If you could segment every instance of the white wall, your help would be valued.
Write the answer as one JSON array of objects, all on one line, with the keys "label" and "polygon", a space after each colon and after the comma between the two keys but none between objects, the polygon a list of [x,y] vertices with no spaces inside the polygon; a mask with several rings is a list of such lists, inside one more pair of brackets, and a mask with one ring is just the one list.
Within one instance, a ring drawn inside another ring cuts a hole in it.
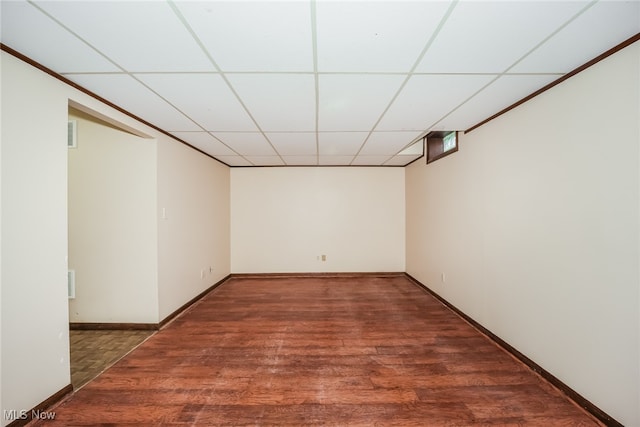
[{"label": "white wall", "polygon": [[[2,220],[1,252],[2,256],[2,409],[29,409],[70,383],[66,276],[67,232],[67,150],[66,145],[67,101],[62,88],[46,76],[3,52],[2,57],[2,111],[1,122],[2,166],[1,170]],[[3,419],[1,424],[5,425],[10,421]]]},{"label": "white wall", "polygon": [[[4,135],[0,133],[0,236],[2,236],[2,166],[2,139]],[[2,308],[2,265],[3,261],[2,254],[2,247],[3,245],[0,240],[0,311]],[[2,407],[2,389],[1,384],[3,384],[2,377],[2,352],[0,349],[0,411]],[[0,312],[0,343],[2,343],[2,316]],[[0,102],[0,131],[1,133],[2,119],[2,102]],[[2,84],[4,80],[0,79],[0,95],[2,92]]]},{"label": "white wall", "polygon": [[[311,167],[275,168],[236,168],[231,170],[231,269],[233,273],[270,272],[377,272],[404,271],[404,170],[400,168],[355,168],[337,167],[317,168]],[[324,263],[316,258],[323,254],[328,257]]]},{"label": "white wall", "polygon": [[[638,315],[638,327],[637,332],[638,352],[640,355],[640,291],[637,292],[638,302],[638,307],[637,311]],[[636,407],[639,408],[638,411],[640,411],[640,391],[639,391],[637,395]],[[637,265],[639,272],[638,274],[640,278],[640,251],[638,251],[638,256]],[[636,59],[638,70],[640,70],[640,53]],[[640,100],[640,84],[638,84],[637,87],[638,100]],[[637,120],[638,130],[638,135],[640,135],[640,120]],[[637,195],[638,204],[640,205],[640,189]],[[640,378],[638,380],[638,387],[640,390]],[[640,179],[640,167],[639,169],[639,181]],[[636,416],[640,419],[640,413]],[[640,157],[640,150],[637,151]],[[640,371],[638,375],[640,377]],[[640,158],[639,161],[640,164]],[[640,206],[639,207],[640,212]]]},{"label": "white wall", "polygon": [[[144,204],[153,199],[152,214],[148,217],[152,232],[144,226],[146,238],[138,234],[134,237],[157,242],[153,255],[156,263],[167,262],[166,255],[173,253],[164,246],[174,244],[173,237],[182,233],[180,223],[174,222],[168,238],[161,229],[158,205],[160,200],[167,203],[170,215],[179,201],[178,193],[191,190],[192,178],[177,179],[172,189],[160,190],[158,173],[190,174],[184,167],[198,164],[197,169],[212,166],[208,176],[216,177],[214,223],[216,228],[224,222],[224,212],[229,210],[228,188],[223,182],[228,179],[228,170],[211,161],[193,160],[179,143],[26,64],[5,52],[1,52],[2,69],[1,148],[2,155],[0,192],[2,209],[1,264],[2,293],[1,334],[2,410],[30,409],[70,384],[69,361],[67,278],[67,153],[66,138],[69,103],[84,110],[90,110],[105,120],[137,134],[151,136],[159,157],[155,166],[143,160],[144,178],[150,195],[158,191],[156,196],[144,199]],[[156,302],[154,322],[160,321],[159,312],[165,313],[182,304],[169,299],[189,300],[198,294],[200,284],[193,287],[181,280],[168,279],[163,275],[174,274],[164,268],[157,268],[153,297]],[[214,249],[206,253],[212,254],[214,271],[209,278],[213,282],[216,277],[228,274],[229,245],[224,249],[224,236],[215,235]],[[151,311],[147,300],[142,304],[147,314],[141,321],[146,322]],[[186,234],[193,235],[192,224],[182,224]],[[181,148],[175,153],[166,144],[178,144]],[[145,248],[144,263],[151,263]],[[196,254],[183,254],[185,259]],[[8,424],[9,420],[2,420],[2,425]],[[116,144],[122,135],[117,133]]]},{"label": "white wall", "polygon": [[158,267],[157,244],[157,171],[156,140],[142,138],[109,125],[77,110],[68,117],[77,121],[78,147],[68,150],[68,183],[69,268],[75,270],[76,284],[76,298],[69,301],[69,317],[72,322],[122,323],[158,323],[158,309],[157,272]]},{"label": "white wall", "polygon": [[[158,233],[159,281],[158,285],[160,318],[162,320],[191,299],[230,273],[230,208],[229,204],[230,174],[228,167],[184,145],[163,139],[158,143],[158,210],[159,214]],[[204,269],[204,278],[201,274]]]},{"label": "white wall", "polygon": [[[461,138],[460,152],[426,166],[422,160],[406,168],[407,216],[407,272],[428,286],[625,425],[640,425],[639,233],[640,153],[639,106],[640,44],[635,44]],[[447,281],[440,281],[444,271]]]},{"label": "white wall", "polygon": [[76,299],[70,301],[70,319],[76,322],[90,322],[157,323],[230,272],[229,167],[163,135],[151,140],[136,136],[77,111],[70,117],[78,119],[78,148],[69,150],[69,180],[70,268],[76,271]]}]

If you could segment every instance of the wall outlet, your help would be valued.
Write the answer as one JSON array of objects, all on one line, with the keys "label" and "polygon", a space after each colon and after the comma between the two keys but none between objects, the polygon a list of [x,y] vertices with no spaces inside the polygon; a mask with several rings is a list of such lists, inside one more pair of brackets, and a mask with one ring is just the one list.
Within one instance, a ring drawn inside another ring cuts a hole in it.
[{"label": "wall outlet", "polygon": [[201,272],[201,279],[204,279],[205,277],[205,269],[202,269]]},{"label": "wall outlet", "polygon": [[322,254],[324,255],[321,255],[321,259],[322,261],[326,261],[326,255]]},{"label": "wall outlet", "polygon": [[441,282],[445,283],[446,281],[446,276],[444,272],[442,272],[441,275]]}]

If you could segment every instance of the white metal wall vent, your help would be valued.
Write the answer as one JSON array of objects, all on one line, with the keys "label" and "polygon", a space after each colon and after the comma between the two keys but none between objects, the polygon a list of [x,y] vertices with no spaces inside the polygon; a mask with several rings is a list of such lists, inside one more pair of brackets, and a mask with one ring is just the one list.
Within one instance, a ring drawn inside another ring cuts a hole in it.
[{"label": "white metal wall vent", "polygon": [[68,270],[68,298],[70,299],[74,299],[75,297],[75,270]]},{"label": "white metal wall vent", "polygon": [[75,120],[69,120],[68,123],[68,148],[77,148],[77,121]]}]

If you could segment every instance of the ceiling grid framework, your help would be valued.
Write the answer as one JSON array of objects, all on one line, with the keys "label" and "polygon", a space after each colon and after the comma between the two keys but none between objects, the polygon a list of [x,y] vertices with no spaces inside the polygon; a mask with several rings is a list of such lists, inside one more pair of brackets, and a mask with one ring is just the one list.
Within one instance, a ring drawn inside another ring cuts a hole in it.
[{"label": "ceiling grid framework", "polygon": [[421,138],[431,130],[465,130],[554,81],[640,32],[640,0],[476,1],[472,0],[354,1],[317,0],[259,1],[77,1],[1,0],[1,43],[207,154],[231,166],[403,166],[422,156]]}]

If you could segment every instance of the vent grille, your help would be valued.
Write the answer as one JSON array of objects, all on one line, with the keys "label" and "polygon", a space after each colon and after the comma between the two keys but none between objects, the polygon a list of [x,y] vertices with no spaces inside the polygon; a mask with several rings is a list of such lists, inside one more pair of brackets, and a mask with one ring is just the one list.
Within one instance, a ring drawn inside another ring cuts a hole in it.
[{"label": "vent grille", "polygon": [[77,148],[77,121],[75,120],[69,120],[68,123],[68,140],[67,142],[68,148]]},{"label": "vent grille", "polygon": [[70,299],[74,299],[75,297],[75,271],[73,270],[68,270],[68,298]]}]

